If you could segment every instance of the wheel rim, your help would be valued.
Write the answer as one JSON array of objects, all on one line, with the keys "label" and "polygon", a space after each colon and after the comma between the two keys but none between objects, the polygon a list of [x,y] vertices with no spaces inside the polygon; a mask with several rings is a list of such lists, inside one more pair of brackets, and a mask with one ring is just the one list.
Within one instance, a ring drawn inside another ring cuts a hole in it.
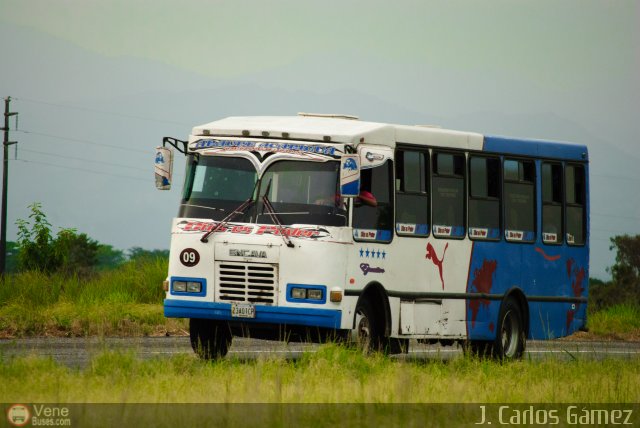
[{"label": "wheel rim", "polygon": [[369,319],[361,312],[357,312],[356,329],[356,337],[359,347],[365,351],[370,348],[371,337],[370,324]]},{"label": "wheel rim", "polygon": [[517,353],[519,342],[520,327],[518,318],[511,309],[505,314],[502,325],[501,338],[502,350],[505,357],[510,358],[514,357]]}]

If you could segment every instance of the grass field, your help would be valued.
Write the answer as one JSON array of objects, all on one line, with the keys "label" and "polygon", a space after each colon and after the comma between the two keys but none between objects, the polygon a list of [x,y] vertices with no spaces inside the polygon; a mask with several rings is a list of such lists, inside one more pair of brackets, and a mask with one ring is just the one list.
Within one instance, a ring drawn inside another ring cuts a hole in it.
[{"label": "grass field", "polygon": [[623,339],[640,340],[640,308],[632,305],[616,305],[590,314],[588,321],[590,332],[595,335],[601,337],[611,337],[615,339]]},{"label": "grass field", "polygon": [[[597,361],[578,358],[568,361],[551,359],[502,363],[465,356],[448,361],[438,360],[422,361],[400,360],[377,354],[365,356],[355,350],[334,344],[326,344],[296,360],[269,357],[246,361],[231,357],[215,362],[203,362],[190,353],[161,359],[141,360],[132,352],[104,351],[93,358],[86,368],[69,368],[50,359],[36,356],[8,358],[0,355],[0,396],[5,403],[80,403],[73,411],[88,418],[87,426],[341,426],[426,426],[451,426],[463,421],[472,427],[479,416],[477,406],[409,407],[393,403],[556,403],[640,403],[640,365],[638,360],[608,359]],[[31,272],[5,277],[0,285],[0,337],[45,336],[131,336],[188,333],[185,320],[168,320],[163,317],[161,284],[166,274],[166,260],[127,263],[120,270],[103,272],[89,278],[72,278]],[[632,306],[620,306],[589,314],[590,338],[636,339],[640,337],[639,309]],[[259,407],[228,406],[228,403],[351,403],[345,406],[323,407],[318,405],[289,407],[275,406]],[[212,409],[211,405],[195,408],[187,406],[126,407],[126,403],[222,403]],[[90,403],[113,403],[114,408]]]},{"label": "grass field", "polygon": [[[164,296],[161,282],[165,279],[168,263],[164,258],[129,262],[117,269],[97,273],[87,278],[66,276],[59,274],[48,275],[38,272],[26,272],[0,278],[0,338],[36,336],[131,336],[177,334],[187,334],[188,326],[186,320],[166,319],[163,315],[162,303]],[[588,320],[589,334],[579,334],[580,339],[599,339],[640,340],[640,307],[628,305],[619,305],[594,313],[589,313]]]},{"label": "grass field", "polygon": [[401,361],[380,355],[364,356],[357,351],[329,343],[295,361],[271,358],[260,359],[248,362],[230,358],[216,362],[203,362],[190,355],[182,355],[166,359],[142,361],[130,353],[105,352],[95,357],[86,369],[73,369],[62,366],[49,359],[34,357],[15,358],[0,365],[0,394],[5,402],[45,402],[156,403],[160,402],[279,403],[448,403],[497,403],[512,402],[533,403],[586,402],[609,403],[631,403],[640,401],[640,363],[632,360],[521,361],[504,364],[467,357],[448,361]]},{"label": "grass field", "polygon": [[162,259],[128,262],[118,269],[98,273],[88,278],[70,277],[59,274],[48,275],[38,272],[26,272],[5,277],[0,284],[0,337],[49,336],[134,336],[184,332],[187,325],[184,321],[164,318],[162,304],[164,296],[162,281],[166,278],[167,262]]}]

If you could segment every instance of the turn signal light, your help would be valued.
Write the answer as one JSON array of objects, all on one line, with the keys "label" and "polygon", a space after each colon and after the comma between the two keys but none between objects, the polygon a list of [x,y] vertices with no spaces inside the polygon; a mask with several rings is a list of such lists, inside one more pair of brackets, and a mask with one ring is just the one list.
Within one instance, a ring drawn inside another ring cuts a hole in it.
[{"label": "turn signal light", "polygon": [[330,293],[330,301],[333,302],[338,303],[342,301],[342,291],[340,290],[331,290]]}]

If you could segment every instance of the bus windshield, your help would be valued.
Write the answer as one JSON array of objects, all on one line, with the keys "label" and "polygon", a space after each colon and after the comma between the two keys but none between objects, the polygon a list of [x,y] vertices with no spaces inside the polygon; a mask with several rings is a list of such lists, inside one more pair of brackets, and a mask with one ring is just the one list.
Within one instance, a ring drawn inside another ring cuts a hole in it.
[{"label": "bus windshield", "polygon": [[260,181],[258,194],[260,198],[257,206],[257,223],[271,223],[272,221],[261,199],[265,194],[275,210],[276,215],[281,223],[287,225],[296,223],[332,226],[344,226],[348,223],[345,206],[339,194],[339,162],[278,161],[267,168]]},{"label": "bus windshield", "polygon": [[[251,197],[256,183],[257,173],[251,162],[247,159],[232,157],[220,157],[189,155],[187,162],[187,167],[184,187],[181,204],[178,216],[190,218],[209,218],[215,220],[221,220],[244,201]],[[241,222],[249,222],[250,211],[238,217],[233,220]]]},{"label": "bus windshield", "polygon": [[[330,226],[347,226],[347,218],[345,205],[339,195],[339,162],[317,162],[281,160],[269,166],[258,183],[257,202],[252,208],[234,218],[235,222],[272,224],[273,220],[262,203],[262,198],[265,194],[271,203],[280,222],[285,225],[296,224],[306,224]],[[209,218],[215,220],[222,220],[252,195],[258,176],[254,166],[249,160],[238,157],[226,157],[189,155],[179,217],[196,218]]]}]

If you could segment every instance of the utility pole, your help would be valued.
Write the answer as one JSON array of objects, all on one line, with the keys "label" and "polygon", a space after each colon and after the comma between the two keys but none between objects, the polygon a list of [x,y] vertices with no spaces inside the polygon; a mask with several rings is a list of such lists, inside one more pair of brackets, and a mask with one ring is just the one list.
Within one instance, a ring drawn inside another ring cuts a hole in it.
[{"label": "utility pole", "polygon": [[3,148],[4,155],[3,160],[3,173],[2,194],[2,198],[0,234],[0,275],[4,275],[6,266],[6,240],[7,218],[7,202],[8,180],[8,149],[10,145],[18,143],[9,141],[9,117],[19,114],[16,112],[10,112],[9,108],[11,97],[5,97],[4,127],[1,129],[4,131]]}]

